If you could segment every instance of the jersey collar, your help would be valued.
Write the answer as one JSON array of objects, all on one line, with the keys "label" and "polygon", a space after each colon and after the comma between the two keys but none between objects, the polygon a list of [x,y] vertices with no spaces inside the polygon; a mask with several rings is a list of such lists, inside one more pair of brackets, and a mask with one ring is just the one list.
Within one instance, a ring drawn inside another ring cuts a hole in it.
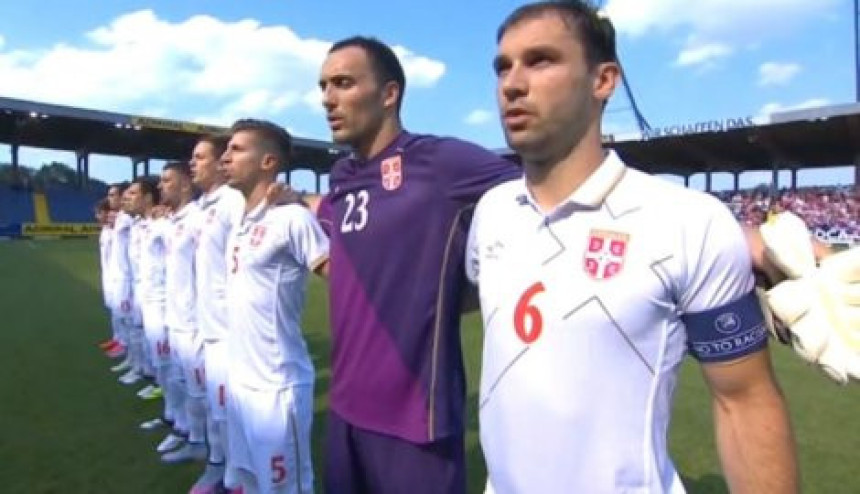
[{"label": "jersey collar", "polygon": [[[617,155],[613,149],[608,151],[602,163],[566,200],[561,203],[552,211],[546,215],[548,221],[568,216],[577,210],[590,209],[595,209],[599,208],[622,179],[626,170],[626,166]],[[521,179],[522,193],[517,195],[517,202],[522,205],[530,205],[540,212],[540,209],[526,186],[526,179],[524,174]]]},{"label": "jersey collar", "polygon": [[229,186],[225,183],[220,185],[213,191],[209,193],[201,195],[199,199],[200,206],[203,208],[207,208],[213,204],[219,201],[222,196],[224,195],[226,190]]},{"label": "jersey collar", "polygon": [[269,205],[267,203],[265,199],[256,206],[250,211],[246,213],[243,219],[243,223],[250,221],[257,221],[262,218],[262,217]]},{"label": "jersey collar", "polygon": [[351,153],[349,158],[352,163],[359,166],[369,163],[377,162],[392,155],[403,151],[403,147],[411,135],[410,133],[405,130],[401,130],[393,140],[388,145],[375,155],[365,160],[358,156],[354,151]]},{"label": "jersey collar", "polygon": [[185,218],[191,210],[191,209],[195,201],[189,201],[185,206],[174,214],[171,218],[175,221],[179,221]]}]

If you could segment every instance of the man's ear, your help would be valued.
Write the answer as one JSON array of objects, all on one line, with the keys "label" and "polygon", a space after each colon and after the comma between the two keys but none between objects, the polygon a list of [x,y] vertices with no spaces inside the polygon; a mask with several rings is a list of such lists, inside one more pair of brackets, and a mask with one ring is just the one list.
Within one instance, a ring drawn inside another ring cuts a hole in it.
[{"label": "man's ear", "polygon": [[396,110],[399,98],[402,93],[402,89],[398,83],[394,81],[388,81],[384,86],[382,90],[383,92],[383,104],[385,108]]},{"label": "man's ear", "polygon": [[612,96],[616,88],[621,75],[621,68],[617,63],[612,62],[599,63],[595,69],[595,75],[593,85],[593,91],[594,97],[607,103]]}]

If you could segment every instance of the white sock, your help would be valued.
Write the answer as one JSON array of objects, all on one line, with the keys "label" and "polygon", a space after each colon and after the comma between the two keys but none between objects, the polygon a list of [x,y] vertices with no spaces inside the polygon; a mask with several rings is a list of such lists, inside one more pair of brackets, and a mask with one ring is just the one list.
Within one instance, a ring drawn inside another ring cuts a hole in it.
[{"label": "white sock", "polygon": [[189,436],[189,442],[203,444],[206,440],[207,417],[206,408],[206,397],[196,397],[188,396],[185,402],[188,420]]},{"label": "white sock", "polygon": [[226,421],[218,421],[212,420],[211,413],[207,415],[207,440],[209,447],[209,462],[216,464],[223,464],[225,460],[225,450],[223,441],[221,435],[223,428],[221,427],[221,423]]},{"label": "white sock", "polygon": [[186,396],[185,386],[181,379],[177,379],[172,370],[171,370],[167,379],[167,385],[164,389],[166,393],[165,396],[165,405],[170,411],[169,415],[174,419],[174,428],[179,431],[188,432],[188,426],[187,413],[185,404]]}]

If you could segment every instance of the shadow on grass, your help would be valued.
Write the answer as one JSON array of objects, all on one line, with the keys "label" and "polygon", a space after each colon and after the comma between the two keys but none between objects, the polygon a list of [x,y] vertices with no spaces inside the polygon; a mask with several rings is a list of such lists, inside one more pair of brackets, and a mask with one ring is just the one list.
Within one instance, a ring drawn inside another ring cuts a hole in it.
[{"label": "shadow on grass", "polygon": [[724,494],[729,492],[728,488],[723,477],[715,474],[707,474],[697,479],[695,479],[681,475],[681,479],[687,491],[691,494]]}]

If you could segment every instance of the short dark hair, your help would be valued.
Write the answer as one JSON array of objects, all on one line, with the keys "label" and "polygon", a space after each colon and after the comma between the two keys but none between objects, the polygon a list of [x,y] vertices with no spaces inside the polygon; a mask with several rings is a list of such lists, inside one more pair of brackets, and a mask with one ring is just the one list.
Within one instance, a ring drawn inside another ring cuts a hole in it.
[{"label": "short dark hair", "polygon": [[363,49],[371,63],[371,67],[380,86],[392,81],[398,85],[399,93],[396,105],[399,112],[402,105],[402,101],[405,93],[406,83],[404,70],[394,51],[387,45],[376,38],[361,36],[354,36],[339,41],[333,44],[329,51],[330,54],[348,47],[357,47]]},{"label": "short dark hair", "polygon": [[110,185],[108,189],[113,188],[117,188],[120,194],[123,194],[128,187],[129,187],[130,183],[126,181],[122,181],[124,182],[118,182]]},{"label": "short dark hair", "polygon": [[231,135],[244,131],[252,132],[273,150],[279,162],[279,170],[287,170],[288,165],[292,154],[292,138],[288,131],[282,127],[272,122],[263,120],[251,119],[242,119],[235,122],[232,126],[230,131]]},{"label": "short dark hair", "polygon": [[213,148],[216,156],[219,160],[225,152],[228,145],[230,136],[228,134],[220,133],[218,134],[207,134],[202,136],[198,139],[198,143],[209,143]]},{"label": "short dark hair", "polygon": [[150,195],[152,198],[153,204],[160,204],[160,192],[157,181],[152,177],[139,177],[132,182],[138,184],[143,195]]},{"label": "short dark hair", "polygon": [[616,41],[615,30],[610,20],[599,15],[597,8],[588,2],[581,0],[549,0],[524,5],[518,8],[505,19],[498,29],[497,34],[497,44],[509,28],[523,21],[530,20],[548,14],[555,14],[559,16],[573,33],[578,36],[583,45],[587,64],[591,68],[601,63],[612,62],[617,62]]},{"label": "short dark hair", "polygon": [[181,175],[185,177],[190,179],[191,175],[190,164],[184,161],[171,161],[166,163],[162,169],[164,171],[172,170]]},{"label": "short dark hair", "polygon": [[97,202],[94,207],[95,211],[100,212],[110,212],[110,206],[109,202],[107,198],[103,198],[98,201]]}]

